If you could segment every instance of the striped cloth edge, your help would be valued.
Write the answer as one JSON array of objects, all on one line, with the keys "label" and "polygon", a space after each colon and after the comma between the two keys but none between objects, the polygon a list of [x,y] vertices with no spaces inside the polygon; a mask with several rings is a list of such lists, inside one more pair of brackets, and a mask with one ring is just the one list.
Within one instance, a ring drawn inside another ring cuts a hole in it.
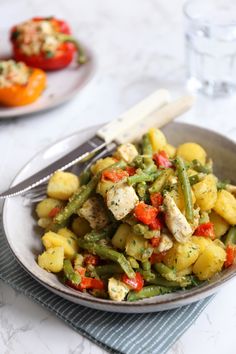
[{"label": "striped cloth edge", "polygon": [[196,303],[172,310],[162,312],[143,314],[123,314],[104,312],[84,307],[70,302],[54,294],[45,288],[30,276],[24,269],[19,266],[8,245],[1,224],[0,227],[0,279],[7,283],[16,290],[24,294],[52,312],[79,333],[109,352],[115,354],[164,354],[191,325],[197,318],[211,300],[212,296]]}]

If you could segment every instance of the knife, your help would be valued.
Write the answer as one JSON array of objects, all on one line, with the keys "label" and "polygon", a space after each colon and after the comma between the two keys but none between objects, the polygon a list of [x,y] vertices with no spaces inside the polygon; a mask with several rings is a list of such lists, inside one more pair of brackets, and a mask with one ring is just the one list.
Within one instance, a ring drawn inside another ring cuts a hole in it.
[{"label": "knife", "polygon": [[193,103],[193,96],[184,96],[170,103],[170,93],[166,90],[162,89],[156,91],[145,99],[120,116],[97,131],[96,135],[67,154],[28,178],[0,194],[0,199],[15,196],[23,193],[48,180],[56,170],[65,170],[79,162],[83,162],[105,148],[111,143],[122,144],[139,137],[152,126],[156,126],[160,127],[164,125],[189,109]]}]

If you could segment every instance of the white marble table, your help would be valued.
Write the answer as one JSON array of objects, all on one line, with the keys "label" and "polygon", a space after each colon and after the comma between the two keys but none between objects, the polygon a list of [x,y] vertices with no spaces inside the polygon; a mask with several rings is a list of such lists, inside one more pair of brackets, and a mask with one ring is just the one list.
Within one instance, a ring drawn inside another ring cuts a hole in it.
[{"label": "white marble table", "polygon": [[[181,10],[183,1],[149,0],[144,1],[130,0],[122,2],[118,0],[72,0],[68,1],[64,0],[0,0],[0,29],[5,29],[14,23],[35,15],[56,15],[71,21],[74,29],[86,43],[92,47],[98,58],[98,67],[94,78],[78,97],[65,106],[46,113],[24,118],[0,121],[0,141],[1,161],[0,169],[1,189],[5,189],[23,164],[41,149],[66,135],[89,126],[107,121],[121,112],[158,87],[167,87],[175,95],[184,91],[184,67],[182,15]],[[0,282],[0,353],[9,354],[38,354],[45,353],[106,354],[103,350],[79,335],[54,316],[4,284]],[[200,353],[235,354],[236,312],[236,279],[222,289],[191,328],[177,342],[167,354],[196,354]],[[203,125],[236,139],[236,123],[235,119],[236,101],[232,99],[214,101],[199,97],[194,110],[181,119],[196,124]]]}]

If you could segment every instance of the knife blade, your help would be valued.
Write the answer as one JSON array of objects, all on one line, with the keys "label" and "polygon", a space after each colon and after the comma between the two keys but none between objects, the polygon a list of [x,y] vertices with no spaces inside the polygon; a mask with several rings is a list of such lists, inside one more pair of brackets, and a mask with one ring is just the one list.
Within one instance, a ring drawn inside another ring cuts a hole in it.
[{"label": "knife blade", "polygon": [[0,194],[0,199],[15,196],[23,193],[48,180],[56,170],[65,170],[77,163],[81,162],[105,148],[109,143],[114,142],[118,144],[128,141],[133,140],[133,138],[152,126],[156,126],[160,127],[168,122],[191,107],[193,100],[191,96],[186,96],[169,104],[167,104],[170,100],[170,93],[166,90],[162,89],[155,92],[110,123],[109,123],[99,130],[95,136],[69,153],[48,166],[37,172],[28,178]]}]

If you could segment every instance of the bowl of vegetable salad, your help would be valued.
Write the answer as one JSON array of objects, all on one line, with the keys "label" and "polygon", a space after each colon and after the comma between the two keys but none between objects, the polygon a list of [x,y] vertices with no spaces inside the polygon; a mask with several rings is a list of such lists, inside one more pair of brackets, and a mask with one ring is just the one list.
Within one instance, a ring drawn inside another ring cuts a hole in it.
[{"label": "bowl of vegetable salad", "polygon": [[[202,128],[180,123],[170,123],[162,131],[154,127],[145,133],[140,141],[132,142],[118,146],[110,155],[92,162],[78,175],[72,171],[56,171],[49,180],[45,197],[35,205],[22,205],[22,198],[10,199],[5,202],[4,211],[4,225],[9,244],[21,265],[40,282],[54,292],[72,301],[102,310],[125,312],[138,312],[159,311],[184,305],[205,297],[214,292],[234,275],[236,250],[236,187],[229,180],[234,177],[236,166],[234,168],[235,144],[227,138]],[[25,177],[36,168],[45,164],[65,153],[64,145],[68,151],[74,147],[78,141],[86,140],[97,130],[95,128],[67,138],[50,148],[54,153],[42,152],[23,169],[17,178]],[[23,219],[13,225],[9,222],[16,207]],[[22,238],[19,242],[15,236],[16,227]]]}]

